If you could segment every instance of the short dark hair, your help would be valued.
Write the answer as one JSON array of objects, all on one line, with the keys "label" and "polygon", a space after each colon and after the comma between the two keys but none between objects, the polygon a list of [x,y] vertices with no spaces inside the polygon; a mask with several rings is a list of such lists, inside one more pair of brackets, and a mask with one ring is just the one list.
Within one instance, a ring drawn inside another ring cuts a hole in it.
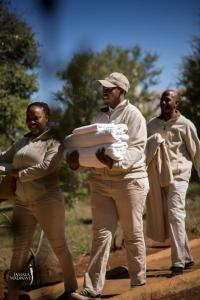
[{"label": "short dark hair", "polygon": [[162,93],[161,98],[162,101],[163,97],[167,96],[170,92],[173,92],[176,96],[176,100],[179,104],[181,100],[181,97],[178,91],[173,89],[170,89],[166,90]]},{"label": "short dark hair", "polygon": [[50,115],[50,109],[47,103],[43,102],[34,102],[30,104],[29,104],[27,108],[27,112],[32,106],[35,106],[43,108],[43,110],[45,114],[45,115],[48,119]]}]

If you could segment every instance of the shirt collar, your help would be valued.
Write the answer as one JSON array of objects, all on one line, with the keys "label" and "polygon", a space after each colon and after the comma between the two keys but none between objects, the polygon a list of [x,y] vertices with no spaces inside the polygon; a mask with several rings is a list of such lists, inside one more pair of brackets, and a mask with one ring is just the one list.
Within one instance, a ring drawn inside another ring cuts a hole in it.
[{"label": "shirt collar", "polygon": [[[32,141],[43,140],[44,140],[49,138],[49,135],[50,129],[48,128],[37,137],[32,139]],[[27,137],[31,139],[32,135],[31,136],[31,132],[28,133],[23,136],[26,137]]]},{"label": "shirt collar", "polygon": [[163,119],[162,120],[160,116],[158,117],[157,118],[163,122],[167,122],[176,121],[181,115],[180,111],[177,111],[177,112],[176,116],[175,116],[170,119],[166,121]]}]

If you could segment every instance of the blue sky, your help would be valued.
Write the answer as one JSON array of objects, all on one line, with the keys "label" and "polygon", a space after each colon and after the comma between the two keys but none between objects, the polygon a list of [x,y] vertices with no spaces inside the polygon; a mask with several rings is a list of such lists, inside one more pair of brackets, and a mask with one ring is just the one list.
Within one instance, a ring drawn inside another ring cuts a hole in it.
[{"label": "blue sky", "polygon": [[[196,0],[170,0],[166,1],[130,0],[117,1],[111,0],[58,0],[54,1],[26,0],[11,0],[11,9],[19,14],[32,28],[40,45],[41,66],[38,70],[39,78],[39,90],[33,97],[33,99],[42,100],[51,103],[53,98],[52,94],[62,87],[63,83],[56,78],[56,71],[61,68],[65,67],[74,53],[84,48],[91,48],[96,51],[101,51],[108,45],[116,45],[124,47],[129,47],[138,44],[145,51],[150,51],[159,55],[156,66],[163,69],[159,84],[153,88],[159,92],[167,88],[175,88],[178,80],[179,69],[181,62],[183,56],[191,53],[191,48],[190,46],[193,35],[200,35],[200,2]],[[41,4],[43,2],[47,3],[51,2],[54,3],[54,10],[44,11]]]}]

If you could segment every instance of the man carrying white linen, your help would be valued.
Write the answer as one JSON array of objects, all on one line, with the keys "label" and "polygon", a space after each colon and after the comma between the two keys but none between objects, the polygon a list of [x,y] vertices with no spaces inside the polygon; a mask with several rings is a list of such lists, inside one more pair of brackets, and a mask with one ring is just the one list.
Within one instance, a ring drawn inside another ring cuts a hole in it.
[{"label": "man carrying white linen", "polygon": [[77,150],[79,153],[79,164],[84,167],[104,168],[105,164],[101,163],[96,156],[96,153],[99,148],[105,148],[105,154],[107,155],[115,161],[119,161],[123,159],[126,153],[128,146],[128,142],[127,144],[129,138],[127,134],[128,128],[126,124],[117,124],[98,123],[94,124],[80,127],[73,130],[72,134],[66,137],[64,142],[66,150],[64,155],[69,155],[73,150]]},{"label": "man carrying white linen", "polygon": [[[128,262],[128,268],[131,282],[130,283],[131,287],[136,287],[145,284],[146,280],[146,255],[143,231],[143,211],[149,187],[146,169],[144,152],[147,136],[145,120],[140,111],[125,98],[126,91],[128,92],[130,85],[128,80],[123,74],[115,72],[111,74],[104,80],[97,80],[103,88],[103,99],[106,106],[93,118],[92,123],[113,123],[117,124],[122,123],[127,125],[129,138],[127,151],[125,157],[120,161],[113,161],[105,152],[104,148],[98,149],[96,154],[99,161],[105,165],[105,168],[92,168],[91,191],[91,196],[93,227],[93,240],[90,261],[85,276],[84,288],[77,297],[76,299],[83,299],[98,298],[104,286],[105,280],[106,267],[109,255],[112,237],[114,236],[118,220],[120,221],[123,230]],[[70,168],[75,170],[79,168],[79,155],[76,150],[66,157]]]}]

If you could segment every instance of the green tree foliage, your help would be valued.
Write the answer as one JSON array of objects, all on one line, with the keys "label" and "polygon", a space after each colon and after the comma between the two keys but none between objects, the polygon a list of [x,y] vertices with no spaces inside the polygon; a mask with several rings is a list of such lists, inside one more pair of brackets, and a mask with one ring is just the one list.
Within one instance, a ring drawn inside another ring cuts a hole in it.
[{"label": "green tree foliage", "polygon": [[[55,98],[61,104],[63,112],[59,119],[62,130],[60,130],[60,138],[69,133],[76,127],[87,124],[89,123],[91,118],[99,109],[102,105],[102,93],[101,88],[97,85],[96,80],[103,78],[110,73],[115,71],[124,73],[130,81],[131,88],[127,96],[128,99],[140,108],[145,115],[150,114],[150,108],[149,101],[154,94],[149,92],[149,87],[155,85],[161,70],[155,67],[155,64],[158,58],[156,54],[152,54],[148,52],[143,53],[140,47],[136,46],[131,48],[126,48],[111,46],[109,46],[101,52],[86,51],[86,52],[75,54],[71,61],[65,69],[58,72],[58,77],[65,82],[64,83],[62,90],[56,93]],[[140,91],[138,93],[138,87]]]},{"label": "green tree foliage", "polygon": [[[161,71],[155,67],[158,56],[149,52],[143,53],[140,47],[136,46],[128,49],[113,46],[109,46],[101,52],[87,51],[80,53],[76,53],[65,69],[58,72],[58,77],[64,82],[62,90],[56,93],[55,98],[60,104],[60,108],[56,109],[52,115],[53,121],[59,125],[55,134],[61,141],[68,134],[70,134],[74,128],[88,124],[93,116],[102,106],[102,89],[96,82],[97,79],[102,79],[110,73],[115,71],[124,73],[129,79],[131,87],[130,91],[127,96],[128,99],[139,107],[146,116],[150,111],[149,101],[153,95],[149,91],[149,87],[157,83],[157,78]],[[74,173],[65,167],[61,177],[62,185],[68,192],[66,200],[68,202],[74,199],[81,195],[86,195],[88,174],[82,174]],[[138,94],[138,87],[140,90]]]},{"label": "green tree foliage", "polygon": [[31,94],[37,90],[36,74],[31,70],[38,65],[37,45],[34,38],[34,35],[31,30],[24,21],[10,11],[5,1],[4,0],[0,0],[0,136],[0,148],[5,148],[17,138],[25,129],[25,111],[30,99]]},{"label": "green tree foliage", "polygon": [[200,37],[194,37],[192,44],[192,54],[184,57],[183,58],[181,70],[180,80],[179,84],[181,85],[182,89],[183,99],[181,105],[181,109],[182,113],[192,121],[195,125],[198,131],[200,137]]}]

